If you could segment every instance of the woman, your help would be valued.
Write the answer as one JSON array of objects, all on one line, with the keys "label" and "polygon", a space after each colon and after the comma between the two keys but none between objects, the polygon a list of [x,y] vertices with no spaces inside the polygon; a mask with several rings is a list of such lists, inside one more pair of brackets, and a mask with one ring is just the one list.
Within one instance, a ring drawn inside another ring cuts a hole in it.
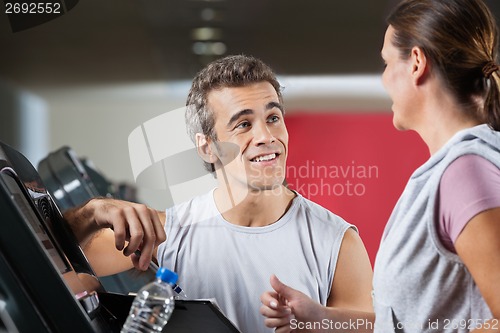
[{"label": "woman", "polygon": [[386,66],[383,76],[383,83],[393,102],[394,126],[402,130],[416,130],[431,152],[431,158],[413,173],[386,226],[374,269],[373,294],[376,321],[373,325],[373,314],[325,307],[311,301],[307,296],[280,283],[275,277],[270,278],[274,291],[263,294],[261,311],[268,326],[277,328],[276,332],[322,331],[361,332],[500,332],[500,79],[497,61],[497,27],[492,15],[482,0],[403,0],[389,16],[382,54]]}]

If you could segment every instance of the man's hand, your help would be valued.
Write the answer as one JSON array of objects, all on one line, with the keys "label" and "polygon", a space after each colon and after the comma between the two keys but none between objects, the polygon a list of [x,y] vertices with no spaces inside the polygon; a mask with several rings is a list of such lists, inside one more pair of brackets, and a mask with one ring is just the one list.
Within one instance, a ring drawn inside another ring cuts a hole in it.
[{"label": "man's hand", "polygon": [[[160,216],[164,217],[161,213],[144,205],[125,201],[105,198],[97,198],[89,201],[83,206],[65,212],[65,218],[70,225],[93,266],[103,266],[103,269],[93,268],[103,272],[114,271],[113,267],[104,267],[115,264],[118,271],[125,270],[127,265],[123,263],[123,255],[130,256],[133,266],[142,270],[147,269],[157,246],[164,241],[166,237]],[[124,254],[119,258],[113,254],[117,252],[107,243],[114,243],[114,248]],[[110,233],[103,229],[113,229],[114,242],[111,238]],[[133,252],[140,250],[140,257]]]},{"label": "man's hand", "polygon": [[308,332],[310,331],[296,329],[301,326],[297,323],[320,321],[324,317],[323,313],[325,307],[311,299],[309,296],[284,284],[274,275],[272,275],[270,281],[274,291],[269,291],[262,294],[261,299],[262,305],[260,309],[261,314],[266,317],[265,324],[268,327],[275,328],[275,332],[279,333],[300,332]]}]

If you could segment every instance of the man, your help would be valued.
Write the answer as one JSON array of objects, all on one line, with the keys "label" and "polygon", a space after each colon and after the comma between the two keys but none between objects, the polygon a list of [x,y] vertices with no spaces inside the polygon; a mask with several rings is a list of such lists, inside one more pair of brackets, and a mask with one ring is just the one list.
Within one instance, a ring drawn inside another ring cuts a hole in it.
[{"label": "man", "polygon": [[[83,207],[70,211],[66,216],[97,273],[102,275],[115,273],[133,266],[146,270],[152,255],[161,264],[179,273],[179,283],[191,298],[215,298],[226,315],[245,333],[271,332],[259,312],[261,294],[268,289],[270,276],[275,274],[287,283],[324,305],[372,312],[370,295],[372,272],[366,251],[354,228],[339,217],[287,188],[285,184],[286,159],[288,152],[288,135],[284,122],[284,108],[279,84],[270,68],[259,60],[244,56],[232,56],[215,61],[202,70],[194,79],[188,99],[186,119],[190,134],[206,166],[217,177],[218,185],[213,191],[160,213],[144,206],[110,199],[94,199]],[[138,249],[143,253],[139,258],[134,252]]]}]

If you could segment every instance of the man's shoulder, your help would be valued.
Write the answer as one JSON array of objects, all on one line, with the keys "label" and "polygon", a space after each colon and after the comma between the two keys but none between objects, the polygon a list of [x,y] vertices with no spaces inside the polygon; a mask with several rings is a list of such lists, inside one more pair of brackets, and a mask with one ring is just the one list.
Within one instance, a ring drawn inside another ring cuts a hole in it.
[{"label": "man's shoulder", "polygon": [[208,191],[208,192],[198,195],[195,196],[182,202],[176,204],[171,208],[177,208],[186,206],[190,206],[198,204],[210,203],[211,200],[213,200],[213,190]]},{"label": "man's shoulder", "polygon": [[340,216],[321,205],[307,198],[301,197],[298,203],[300,207],[297,209],[296,216],[299,223],[295,223],[301,234],[308,235],[309,238],[314,239],[314,247],[322,249],[329,253],[334,249],[338,250],[346,231],[351,228],[356,231],[358,231],[356,227],[346,221]]},{"label": "man's shoulder", "polygon": [[298,195],[300,209],[303,210],[307,217],[315,222],[313,223],[318,223],[319,220],[322,223],[336,224],[337,225],[347,226],[351,225],[342,218],[342,217],[321,205],[317,203],[310,199],[304,197],[299,194]]},{"label": "man's shoulder", "polygon": [[[166,214],[177,220],[183,224],[186,222],[186,219],[199,221],[201,219],[206,220],[210,217],[212,211],[214,216],[218,214],[217,213],[213,199],[213,190],[208,192],[194,197],[181,203],[175,205],[167,209]],[[180,221],[185,221],[183,223]]]}]

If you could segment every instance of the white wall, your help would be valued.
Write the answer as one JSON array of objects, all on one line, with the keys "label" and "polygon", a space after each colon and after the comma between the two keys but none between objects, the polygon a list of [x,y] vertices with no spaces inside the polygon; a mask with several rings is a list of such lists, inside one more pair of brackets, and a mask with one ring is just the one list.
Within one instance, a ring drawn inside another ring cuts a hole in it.
[{"label": "white wall", "polygon": [[36,95],[20,88],[8,82],[0,81],[0,140],[5,143],[22,152],[25,157],[35,166],[41,159],[45,157],[49,150],[49,116],[48,105],[43,99]]},{"label": "white wall", "polygon": [[[76,152],[79,157],[85,157],[91,160],[98,169],[110,180],[116,182],[123,182],[134,183],[129,159],[127,139],[132,130],[145,121],[165,112],[183,105],[183,99],[177,97],[183,95],[177,91],[176,85],[169,86],[165,84],[145,84],[143,85],[129,85],[94,87],[86,87],[75,89],[60,88],[47,90],[41,93],[50,108],[50,144],[51,150],[55,150],[64,145],[70,146]],[[159,209],[164,207],[164,201],[155,194],[139,193],[142,200]]]}]

